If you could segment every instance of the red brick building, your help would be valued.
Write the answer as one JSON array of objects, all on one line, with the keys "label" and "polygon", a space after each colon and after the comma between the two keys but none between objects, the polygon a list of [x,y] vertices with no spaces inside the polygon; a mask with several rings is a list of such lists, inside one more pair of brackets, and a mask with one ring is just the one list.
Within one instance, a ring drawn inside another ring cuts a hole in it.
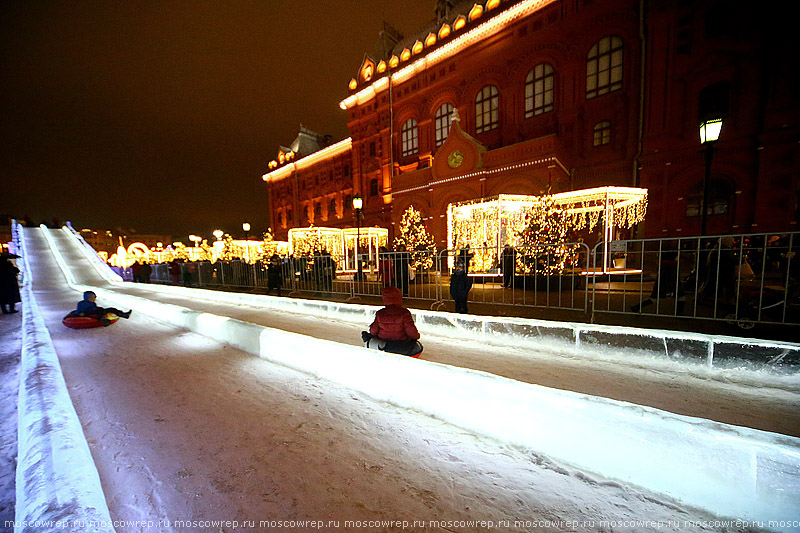
[{"label": "red brick building", "polygon": [[791,55],[775,53],[789,37],[767,24],[766,17],[747,4],[718,2],[607,0],[432,0],[436,17],[420,34],[405,36],[385,25],[374,51],[366,54],[340,107],[346,110],[350,138],[308,155],[281,150],[267,173],[272,223],[279,238],[292,226],[354,226],[352,196],[364,197],[363,224],[393,229],[409,204],[421,211],[440,248],[446,243],[446,210],[448,203],[503,194],[542,194],[611,185],[649,188],[648,215],[634,233],[649,237],[699,234],[705,164],[698,134],[699,118],[720,113],[725,119],[709,182],[708,234],[795,230],[800,213],[798,74]]}]

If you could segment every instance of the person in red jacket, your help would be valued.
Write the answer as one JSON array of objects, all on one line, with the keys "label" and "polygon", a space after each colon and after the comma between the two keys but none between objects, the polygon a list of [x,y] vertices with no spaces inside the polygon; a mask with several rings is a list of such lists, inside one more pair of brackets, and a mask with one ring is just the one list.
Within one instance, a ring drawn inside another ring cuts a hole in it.
[{"label": "person in red jacket", "polygon": [[362,332],[362,339],[368,347],[399,354],[417,356],[422,352],[422,346],[418,341],[420,335],[414,323],[412,313],[402,305],[402,293],[397,287],[383,287],[382,296],[385,307],[378,311],[373,322],[370,326],[369,332]]}]

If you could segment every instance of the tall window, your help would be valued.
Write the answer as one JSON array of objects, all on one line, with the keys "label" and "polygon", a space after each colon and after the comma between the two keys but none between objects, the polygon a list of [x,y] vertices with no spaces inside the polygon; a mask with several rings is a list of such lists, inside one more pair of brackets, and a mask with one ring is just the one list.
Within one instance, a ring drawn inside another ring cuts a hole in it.
[{"label": "tall window", "polygon": [[435,115],[435,143],[436,147],[441,146],[447,138],[451,125],[451,116],[454,108],[452,104],[446,103],[438,108]]},{"label": "tall window", "polygon": [[337,213],[336,212],[336,202],[335,197],[334,199],[330,199],[328,209],[328,219],[332,219],[332,218],[336,217]]},{"label": "tall window", "polygon": [[378,179],[372,179],[370,182],[370,196],[377,196],[378,194]]},{"label": "tall window", "polygon": [[622,88],[622,65],[623,47],[622,38],[615,36],[607,36],[602,39],[591,48],[587,56],[587,71],[586,98],[589,99]]},{"label": "tall window", "polygon": [[548,112],[553,111],[554,89],[554,74],[553,67],[549,64],[543,63],[536,66],[527,76],[525,86],[525,119]]},{"label": "tall window", "polygon": [[417,121],[413,118],[406,121],[403,125],[401,130],[402,148],[401,155],[404,157],[418,153],[418,128]]},{"label": "tall window", "polygon": [[612,125],[610,121],[602,121],[594,125],[594,132],[593,145],[598,146],[610,144],[611,140],[611,131]]},{"label": "tall window", "polygon": [[494,86],[485,86],[478,94],[476,98],[476,133],[482,133],[497,128],[499,124],[499,96],[498,89]]}]

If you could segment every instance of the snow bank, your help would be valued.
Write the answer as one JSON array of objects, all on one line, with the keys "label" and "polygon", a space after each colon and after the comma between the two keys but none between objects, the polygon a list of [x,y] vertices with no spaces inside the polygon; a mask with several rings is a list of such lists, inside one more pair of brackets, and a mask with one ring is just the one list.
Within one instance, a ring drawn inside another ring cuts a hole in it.
[{"label": "snow bank", "polygon": [[16,500],[15,531],[42,530],[91,531],[103,532],[114,531],[98,474],[76,413],[71,402],[52,341],[36,303],[30,282],[30,269],[24,239],[20,239],[27,281],[23,287],[23,334],[18,415],[18,460],[16,478]]}]

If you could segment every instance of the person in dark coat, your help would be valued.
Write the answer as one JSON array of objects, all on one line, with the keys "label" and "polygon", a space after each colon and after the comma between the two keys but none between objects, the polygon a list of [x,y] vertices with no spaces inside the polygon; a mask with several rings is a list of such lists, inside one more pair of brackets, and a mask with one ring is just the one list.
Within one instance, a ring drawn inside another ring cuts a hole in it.
[{"label": "person in dark coat", "polygon": [[104,325],[108,325],[108,320],[104,318],[107,313],[112,313],[122,318],[128,319],[131,314],[131,310],[124,312],[116,308],[111,307],[107,308],[99,307],[96,303],[96,294],[92,291],[84,291],[83,300],[78,303],[75,311],[79,316],[92,317],[96,318],[101,321]]},{"label": "person in dark coat", "polygon": [[394,286],[394,278],[395,274],[394,270],[394,266],[387,249],[384,245],[379,248],[378,265],[378,270],[379,278],[383,286],[383,287]]},{"label": "person in dark coat", "polygon": [[152,273],[152,269],[151,265],[145,262],[142,266],[140,281],[143,283],[150,283],[150,277]]},{"label": "person in dark coat", "polygon": [[367,343],[374,338],[387,342],[386,351],[408,355],[415,351],[420,335],[415,325],[411,312],[402,305],[403,300],[401,291],[395,287],[383,287],[382,296],[385,307],[376,312],[374,322],[370,325],[369,332],[362,332],[362,340]]},{"label": "person in dark coat", "polygon": [[133,281],[137,283],[141,282],[142,268],[142,264],[137,261],[131,265],[131,269]]},{"label": "person in dark coat", "polygon": [[450,285],[450,292],[451,296],[455,302],[455,313],[468,313],[467,301],[469,292],[472,286],[472,279],[468,277],[464,263],[460,258],[455,263],[455,269],[451,276]]},{"label": "person in dark coat", "polygon": [[181,271],[182,269],[181,264],[177,258],[174,258],[169,264],[169,268],[168,268],[171,280],[173,285],[178,285],[181,280]]},{"label": "person in dark coat", "polygon": [[409,282],[410,254],[408,253],[405,245],[400,244],[394,253],[393,262],[393,267],[396,285],[402,292],[403,297],[408,297],[409,291]]},{"label": "person in dark coat", "polygon": [[504,287],[508,288],[512,287],[513,282],[516,269],[516,265],[517,253],[516,249],[507,244],[504,247],[502,254],[502,263],[503,283]]},{"label": "person in dark coat", "polygon": [[16,303],[21,301],[17,277],[19,270],[6,256],[0,257],[0,304],[3,314],[9,314],[19,312],[15,308]]},{"label": "person in dark coat", "polygon": [[463,264],[463,268],[465,273],[469,272],[471,258],[472,259],[475,253],[471,252],[470,246],[468,243],[464,248],[460,250],[458,258]]},{"label": "person in dark coat", "polygon": [[267,267],[267,281],[268,287],[267,294],[271,294],[272,290],[275,289],[277,293],[277,296],[281,296],[281,290],[283,282],[283,277],[282,266],[280,258],[277,254],[273,254]]}]

